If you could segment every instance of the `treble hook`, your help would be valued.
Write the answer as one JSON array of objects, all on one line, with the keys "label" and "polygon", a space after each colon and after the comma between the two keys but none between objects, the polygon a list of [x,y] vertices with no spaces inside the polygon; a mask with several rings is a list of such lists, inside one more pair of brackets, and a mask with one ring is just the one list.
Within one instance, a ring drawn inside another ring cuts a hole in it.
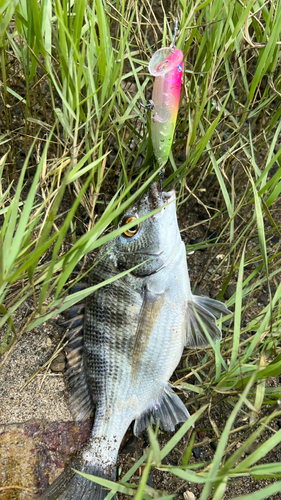
[{"label": "treble hook", "polygon": [[141,107],[147,110],[152,111],[154,107],[154,104],[152,100],[149,100],[146,105],[145,105],[139,101],[138,102]]}]

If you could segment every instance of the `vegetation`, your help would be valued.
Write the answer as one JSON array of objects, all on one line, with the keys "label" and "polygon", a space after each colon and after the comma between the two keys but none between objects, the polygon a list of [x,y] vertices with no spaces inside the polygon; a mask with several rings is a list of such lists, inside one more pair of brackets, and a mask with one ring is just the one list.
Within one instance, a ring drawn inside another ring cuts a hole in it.
[{"label": "vegetation", "polygon": [[[85,272],[72,279],[72,272],[85,256],[122,231],[105,232],[158,175],[159,169],[152,157],[147,114],[138,103],[145,103],[150,96],[152,81],[147,69],[149,59],[157,48],[171,45],[175,17],[179,19],[177,46],[184,51],[184,77],[182,98],[173,146],[164,182],[164,188],[176,187],[180,208],[196,200],[206,208],[206,224],[219,230],[219,237],[187,247],[187,252],[208,248],[211,257],[222,255],[211,279],[220,279],[220,300],[231,283],[238,283],[227,303],[229,307],[235,305],[233,320],[224,334],[224,341],[197,359],[192,352],[185,355],[186,363],[174,385],[184,391],[189,391],[192,416],[161,450],[155,432],[150,429],[151,450],[118,482],[108,484],[113,491],[123,492],[137,499],[172,498],[146,485],[149,470],[154,467],[168,472],[189,484],[202,484],[200,500],[223,500],[229,478],[249,477],[272,480],[255,494],[255,499],[263,499],[280,492],[281,463],[258,462],[281,443],[281,431],[271,425],[281,414],[278,405],[281,392],[277,379],[281,372],[280,327],[280,230],[281,218],[279,202],[281,187],[281,79],[280,64],[281,2],[253,0],[177,1],[163,11],[157,3],[96,0],[2,0],[0,12],[0,42],[2,111],[1,116],[0,211],[1,221],[0,256],[0,326],[4,332],[0,346],[2,362],[6,362],[21,336],[93,291],[95,287],[69,295],[68,290]],[[192,426],[209,415],[210,433],[218,443],[212,463],[190,461],[192,448],[197,446]],[[178,466],[164,465],[163,460],[190,429],[190,441]],[[34,312],[19,329],[13,320],[22,303],[28,299],[34,300]],[[230,410],[224,429],[218,427],[211,413],[223,398]],[[129,480],[141,464],[146,464],[137,488]],[[266,306],[256,302],[261,290],[269,297]],[[259,436],[261,445],[245,457],[245,453]],[[84,234],[79,234],[82,206],[86,221]],[[246,417],[243,425],[237,426],[238,415]],[[216,204],[210,206],[209,199],[216,197]],[[247,500],[251,496],[247,494],[236,498]]]}]

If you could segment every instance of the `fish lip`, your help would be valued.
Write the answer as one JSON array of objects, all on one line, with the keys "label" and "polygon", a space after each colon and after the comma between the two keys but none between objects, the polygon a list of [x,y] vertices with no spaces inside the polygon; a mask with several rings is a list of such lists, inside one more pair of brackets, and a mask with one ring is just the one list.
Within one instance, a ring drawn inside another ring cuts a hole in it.
[{"label": "fish lip", "polygon": [[171,190],[167,192],[162,191],[164,192],[162,192],[162,197],[163,201],[167,202],[172,198],[176,199],[176,194],[174,189]]},{"label": "fish lip", "polygon": [[160,250],[162,251],[156,252],[135,252],[133,253],[138,254],[150,256],[160,256],[164,251],[164,249]]},{"label": "fish lip", "polygon": [[156,208],[160,207],[167,203],[169,203],[175,200],[176,198],[176,194],[174,189],[171,190],[167,192],[163,191],[159,183],[157,182],[153,182],[155,183],[152,183],[148,192],[148,197],[149,207],[152,212],[155,208]]},{"label": "fish lip", "polygon": [[[155,256],[161,256],[165,249],[165,247],[158,252],[142,252],[140,251],[130,252],[130,255],[138,255]],[[123,252],[123,253],[119,255],[127,256],[126,252]]]}]

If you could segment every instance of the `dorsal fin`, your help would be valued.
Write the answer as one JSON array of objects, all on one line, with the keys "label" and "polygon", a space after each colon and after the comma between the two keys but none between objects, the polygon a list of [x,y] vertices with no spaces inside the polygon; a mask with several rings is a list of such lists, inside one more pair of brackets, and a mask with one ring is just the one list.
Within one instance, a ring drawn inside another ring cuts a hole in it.
[{"label": "dorsal fin", "polygon": [[[65,316],[65,321],[60,325],[68,328],[66,336],[68,343],[65,348],[67,360],[67,369],[66,374],[69,391],[69,402],[70,410],[76,421],[82,421],[87,419],[93,412],[94,406],[89,388],[86,368],[84,360],[84,338],[83,334],[84,320],[84,313],[85,307],[84,303],[78,303],[66,311]],[[89,286],[86,284],[81,288],[81,284],[78,285],[80,290]]]}]

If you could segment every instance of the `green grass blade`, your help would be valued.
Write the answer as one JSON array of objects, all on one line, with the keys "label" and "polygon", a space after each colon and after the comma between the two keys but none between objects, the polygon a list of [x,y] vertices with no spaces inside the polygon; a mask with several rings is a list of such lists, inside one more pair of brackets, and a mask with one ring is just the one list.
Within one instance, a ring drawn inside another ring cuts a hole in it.
[{"label": "green grass blade", "polygon": [[230,365],[228,370],[232,370],[237,361],[238,351],[239,353],[240,337],[241,320],[242,300],[243,279],[244,267],[245,251],[245,247],[244,247],[241,258],[237,283],[236,294],[235,306],[234,321],[234,325],[233,344]]},{"label": "green grass blade", "polygon": [[207,409],[208,405],[206,405],[202,407],[189,418],[174,435],[170,440],[164,447],[160,452],[160,457],[162,461],[165,456],[166,456],[186,433],[195,423],[201,416],[205,411]]},{"label": "green grass blade", "polygon": [[249,392],[254,382],[255,376],[253,375],[249,381],[245,389],[241,395],[232,412],[226,424],[223,432],[221,435],[214,458],[212,462],[208,477],[209,482],[205,484],[204,488],[200,497],[200,500],[207,500],[212,488],[213,482],[215,482],[224,451],[226,447],[229,434],[235,419],[242,406],[245,402]]}]

